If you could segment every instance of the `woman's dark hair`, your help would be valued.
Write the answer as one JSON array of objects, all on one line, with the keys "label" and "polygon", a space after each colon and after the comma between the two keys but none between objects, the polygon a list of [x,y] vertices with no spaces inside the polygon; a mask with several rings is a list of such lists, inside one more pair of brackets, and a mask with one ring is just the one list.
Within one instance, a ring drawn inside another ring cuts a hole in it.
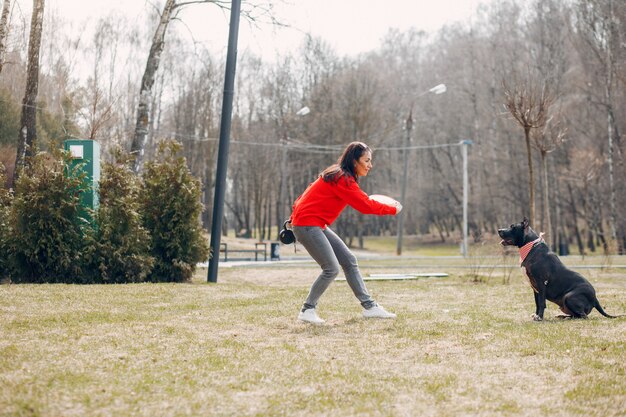
[{"label": "woman's dark hair", "polygon": [[356,175],[355,166],[357,162],[365,152],[372,152],[368,146],[362,142],[351,142],[345,149],[337,162],[324,170],[320,175],[325,182],[331,182],[336,183],[343,176],[353,179],[358,182],[358,176]]}]

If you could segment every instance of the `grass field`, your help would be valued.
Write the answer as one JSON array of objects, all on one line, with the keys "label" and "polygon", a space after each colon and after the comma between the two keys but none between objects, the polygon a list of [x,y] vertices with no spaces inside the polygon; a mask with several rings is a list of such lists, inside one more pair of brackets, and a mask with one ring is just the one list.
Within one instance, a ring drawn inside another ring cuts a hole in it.
[{"label": "grass field", "polygon": [[[394,282],[367,282],[369,290],[382,305],[399,315],[397,320],[362,320],[360,308],[345,282],[335,282],[319,303],[319,314],[328,321],[321,327],[297,322],[296,315],[317,272],[313,265],[273,265],[222,268],[218,284],[206,284],[206,270],[199,270],[193,284],[75,285],[0,285],[0,416],[540,416],[626,416],[626,318],[611,320],[594,311],[588,320],[563,321],[552,318],[559,311],[549,303],[544,323],[531,322],[530,315],[534,310],[533,294],[517,268],[511,272],[510,284],[503,284],[500,269],[478,283],[469,274],[473,269],[455,269],[453,260],[432,260],[450,277]],[[626,276],[624,269],[607,268],[582,270],[592,282],[607,313],[626,313]],[[382,270],[374,259],[362,262],[363,274],[406,271],[408,261],[420,272],[419,260],[388,262]]]}]

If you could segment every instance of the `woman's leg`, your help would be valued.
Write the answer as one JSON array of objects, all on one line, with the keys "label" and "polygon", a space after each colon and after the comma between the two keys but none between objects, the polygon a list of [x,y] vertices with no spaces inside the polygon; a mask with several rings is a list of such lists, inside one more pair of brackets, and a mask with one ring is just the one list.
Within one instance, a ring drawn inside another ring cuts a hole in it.
[{"label": "woman's leg", "polygon": [[349,249],[345,243],[328,227],[323,232],[330,243],[336,257],[344,272],[347,281],[353,292],[364,308],[368,309],[376,305],[376,303],[369,294],[367,290],[358,266],[357,260],[355,256]]},{"label": "woman's leg", "polygon": [[322,272],[313,284],[302,310],[311,309],[315,308],[321,296],[324,292],[334,280],[339,272],[339,263],[331,245],[328,239],[320,227],[308,226],[294,226],[292,229],[298,242],[302,244],[311,256],[322,268]]}]

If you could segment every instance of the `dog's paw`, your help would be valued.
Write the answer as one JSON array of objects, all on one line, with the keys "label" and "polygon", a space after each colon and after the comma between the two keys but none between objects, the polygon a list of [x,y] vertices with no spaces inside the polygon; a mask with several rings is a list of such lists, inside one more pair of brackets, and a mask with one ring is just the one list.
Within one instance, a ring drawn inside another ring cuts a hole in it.
[{"label": "dog's paw", "polygon": [[533,320],[534,321],[543,321],[543,318],[538,315],[535,313],[534,312],[531,316],[531,317]]}]

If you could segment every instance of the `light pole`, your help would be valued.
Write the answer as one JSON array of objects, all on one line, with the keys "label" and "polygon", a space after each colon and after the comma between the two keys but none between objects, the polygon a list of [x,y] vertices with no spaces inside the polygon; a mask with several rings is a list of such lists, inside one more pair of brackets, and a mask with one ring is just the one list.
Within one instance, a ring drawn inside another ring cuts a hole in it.
[{"label": "light pole", "polygon": [[[278,221],[278,231],[282,227],[282,222],[286,220],[284,214],[286,194],[287,168],[288,159],[288,142],[287,128],[285,128],[285,136],[283,140],[281,140],[282,144],[281,151],[281,180],[279,192],[278,213],[279,218]],[[301,117],[305,116],[311,112],[308,106],[304,106],[294,114]]]},{"label": "light pole", "polygon": [[[403,174],[402,178],[401,201],[403,207],[406,203],[406,187],[408,171],[408,149],[403,150]],[[397,255],[401,255],[402,251],[403,227],[403,211],[397,214]],[[404,148],[408,148],[410,141],[410,137],[413,124],[412,113],[412,108],[405,122],[406,136],[405,134]]]},{"label": "light pole", "polygon": [[[401,204],[406,208],[406,189],[408,172],[408,149],[411,138],[411,131],[413,127],[413,122],[412,113],[413,105],[411,105],[410,111],[405,123],[405,128],[406,132],[403,149],[403,170],[401,188]],[[397,214],[397,249],[396,251],[397,255],[401,255],[402,251],[403,229],[403,219],[406,209],[405,209]],[[438,94],[445,93],[447,89],[445,84],[440,84],[418,95],[417,98],[429,93]]]},{"label": "light pole", "polygon": [[241,0],[232,0],[226,65],[221,118],[217,168],[215,186],[210,245],[211,250],[207,278],[208,282],[217,282],[218,268],[220,251],[221,231],[226,183],[227,166],[230,140],[230,133],[232,113],[232,107],[237,57],[237,48]]},{"label": "light pole", "polygon": [[468,147],[474,143],[470,140],[464,140],[460,142],[462,148],[463,166],[463,228],[462,233],[463,237],[462,248],[462,253],[463,257],[468,257],[468,190],[469,186],[468,163]]}]

